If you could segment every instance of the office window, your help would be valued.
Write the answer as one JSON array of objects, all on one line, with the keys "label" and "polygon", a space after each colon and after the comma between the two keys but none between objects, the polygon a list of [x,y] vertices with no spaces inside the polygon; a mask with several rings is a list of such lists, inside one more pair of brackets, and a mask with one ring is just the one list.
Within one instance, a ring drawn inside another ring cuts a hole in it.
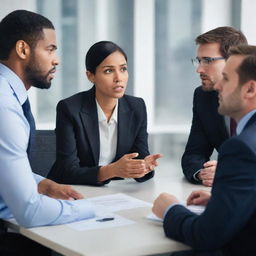
[{"label": "office window", "polygon": [[55,124],[56,105],[59,100],[70,96],[80,91],[87,90],[92,86],[86,77],[85,70],[85,55],[90,46],[98,41],[105,40],[109,40],[114,42],[121,46],[127,54],[128,58],[129,76],[129,82],[127,90],[127,94],[133,94],[133,0],[61,0],[57,1],[45,0],[43,1],[37,0],[37,11],[50,19],[53,23],[56,29],[58,40],[58,53],[61,63],[57,69],[56,76],[52,83],[52,88],[48,91],[36,90],[35,95],[39,100],[35,100],[37,107],[35,114],[36,120],[40,127],[48,127],[53,128]]},{"label": "office window", "polygon": [[156,18],[155,27],[155,105],[155,122],[159,125],[180,125],[190,123],[193,90],[197,86],[199,86],[199,82],[192,65],[190,59],[195,56],[195,48],[194,39],[201,31],[200,25],[201,23],[201,0],[195,0],[191,1],[183,0],[155,0],[155,14]]}]

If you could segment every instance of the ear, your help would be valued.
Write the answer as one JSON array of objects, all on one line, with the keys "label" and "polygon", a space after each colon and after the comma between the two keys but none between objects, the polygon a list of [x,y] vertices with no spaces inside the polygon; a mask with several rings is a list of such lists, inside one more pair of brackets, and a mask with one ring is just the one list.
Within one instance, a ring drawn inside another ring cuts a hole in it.
[{"label": "ear", "polygon": [[30,55],[31,50],[29,45],[24,41],[22,40],[18,40],[16,43],[16,52],[19,57],[24,60],[28,58]]},{"label": "ear", "polygon": [[245,98],[248,99],[256,98],[256,82],[255,80],[251,80],[249,81],[243,86],[245,90]]},{"label": "ear", "polygon": [[86,71],[86,74],[89,81],[94,84],[95,80],[95,75],[89,71]]}]

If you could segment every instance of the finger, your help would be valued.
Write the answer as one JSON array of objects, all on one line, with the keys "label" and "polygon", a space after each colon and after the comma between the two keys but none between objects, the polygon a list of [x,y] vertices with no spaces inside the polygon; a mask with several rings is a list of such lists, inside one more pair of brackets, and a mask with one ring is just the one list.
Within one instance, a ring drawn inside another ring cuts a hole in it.
[{"label": "finger", "polygon": [[207,167],[209,168],[206,168],[201,171],[200,172],[201,177],[202,176],[206,176],[210,174],[213,175],[215,173],[215,169],[210,168],[212,167]]},{"label": "finger", "polygon": [[187,203],[188,205],[193,204],[193,199],[199,197],[200,196],[198,192],[199,191],[193,191],[189,196],[187,199]]},{"label": "finger", "polygon": [[127,165],[127,169],[145,169],[146,167],[145,163],[143,162],[139,162],[135,163],[128,163]]},{"label": "finger", "polygon": [[204,164],[203,166],[206,167],[212,166],[216,166],[217,162],[216,160],[211,160],[205,163]]},{"label": "finger", "polygon": [[201,205],[202,203],[202,198],[200,197],[196,198],[194,198],[193,201],[193,205]]},{"label": "finger", "polygon": [[76,199],[83,199],[84,197],[82,194],[74,190],[71,191],[73,192],[69,195],[73,198]]},{"label": "finger", "polygon": [[137,153],[129,153],[131,154],[127,154],[126,153],[125,158],[130,159],[132,159],[138,157],[139,154]]},{"label": "finger", "polygon": [[153,155],[155,159],[155,160],[163,157],[163,155],[161,154],[156,154],[154,155]]},{"label": "finger", "polygon": [[205,180],[201,183],[206,186],[211,187],[213,182],[210,180]]}]

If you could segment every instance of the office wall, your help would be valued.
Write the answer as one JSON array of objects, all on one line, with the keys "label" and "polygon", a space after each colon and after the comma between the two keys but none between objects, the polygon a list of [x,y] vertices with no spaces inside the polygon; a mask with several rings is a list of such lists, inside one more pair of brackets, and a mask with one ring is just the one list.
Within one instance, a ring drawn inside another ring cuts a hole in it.
[{"label": "office wall", "polygon": [[52,20],[56,28],[58,39],[58,52],[61,62],[51,88],[48,92],[34,89],[29,92],[38,128],[45,129],[51,129],[55,127],[55,107],[58,101],[75,93],[87,89],[91,86],[85,77],[84,59],[87,49],[95,42],[101,40],[111,40],[116,42],[124,48],[128,55],[129,75],[129,83],[127,93],[144,98],[147,104],[148,116],[148,129],[150,136],[151,151],[164,153],[166,157],[174,157],[179,159],[185,145],[190,127],[192,115],[192,102],[193,90],[201,83],[189,59],[195,56],[195,49],[194,38],[199,34],[217,26],[232,25],[238,28],[242,27],[246,34],[253,42],[255,38],[252,23],[254,19],[253,15],[255,7],[255,0],[218,0],[214,1],[204,0],[71,0],[0,0],[1,5],[0,12],[0,19],[13,9],[23,9],[34,10],[46,16]]}]

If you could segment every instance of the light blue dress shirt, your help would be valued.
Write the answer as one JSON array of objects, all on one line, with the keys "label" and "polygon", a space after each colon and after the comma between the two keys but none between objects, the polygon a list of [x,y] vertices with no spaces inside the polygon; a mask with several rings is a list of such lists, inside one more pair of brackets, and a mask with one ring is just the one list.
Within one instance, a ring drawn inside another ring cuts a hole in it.
[{"label": "light blue dress shirt", "polygon": [[84,219],[94,217],[94,211],[91,204],[84,199],[75,201],[61,200],[54,199],[38,193],[37,188],[37,184],[45,178],[33,173],[28,160],[27,151],[30,129],[29,123],[23,113],[22,105],[27,98],[27,92],[23,83],[19,77],[14,72],[4,65],[0,64],[0,218],[4,219],[14,217],[20,225],[27,227],[32,227],[36,226],[61,224]]},{"label": "light blue dress shirt", "polygon": [[240,119],[237,125],[236,132],[237,135],[239,135],[242,131],[251,117],[256,113],[256,109],[253,110],[249,112]]}]

